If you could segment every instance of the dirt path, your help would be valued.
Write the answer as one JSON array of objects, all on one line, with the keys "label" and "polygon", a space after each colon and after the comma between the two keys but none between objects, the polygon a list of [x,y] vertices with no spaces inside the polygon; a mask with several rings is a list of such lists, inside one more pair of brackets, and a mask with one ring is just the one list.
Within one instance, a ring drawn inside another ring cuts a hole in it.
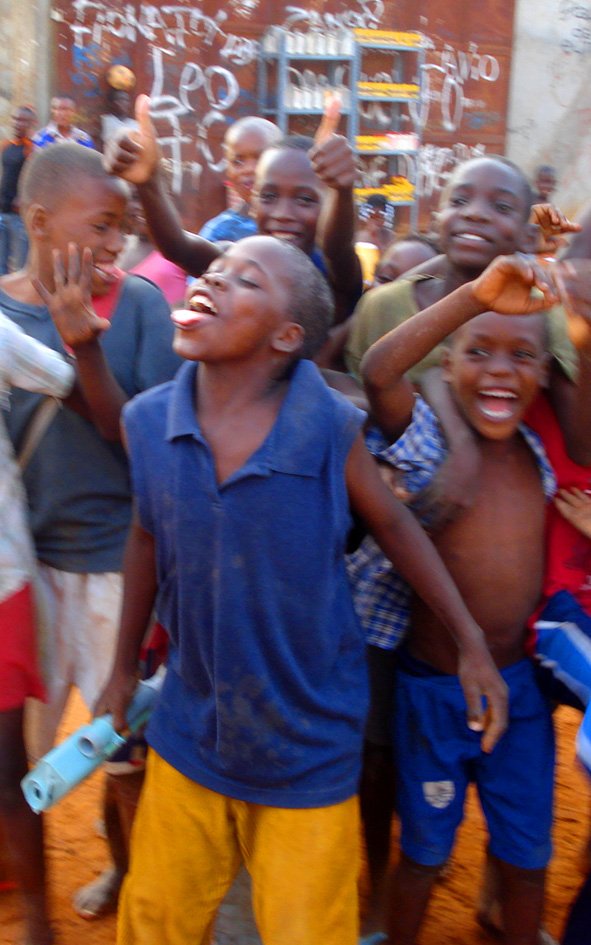
[{"label": "dirt path", "polygon": [[[90,923],[78,918],[70,907],[70,898],[73,891],[96,876],[105,862],[105,845],[94,831],[94,822],[98,816],[101,785],[101,776],[95,776],[58,805],[47,817],[47,839],[51,876],[52,910],[59,936],[59,945],[112,945],[115,939],[115,918],[110,917],[99,922]],[[562,709],[556,715],[559,751],[558,757],[555,838],[555,855],[549,872],[546,924],[552,934],[560,937],[566,912],[583,877],[577,863],[588,830],[591,805],[588,783],[574,762],[574,736],[579,716],[574,710]],[[472,945],[490,941],[478,928],[474,916],[473,903],[483,856],[485,834],[481,816],[471,795],[466,820],[462,827],[448,878],[438,885],[421,938],[421,945]],[[0,945],[11,945],[18,940],[17,900],[13,893],[0,893]],[[85,720],[84,708],[75,700],[64,723],[63,736]]]}]

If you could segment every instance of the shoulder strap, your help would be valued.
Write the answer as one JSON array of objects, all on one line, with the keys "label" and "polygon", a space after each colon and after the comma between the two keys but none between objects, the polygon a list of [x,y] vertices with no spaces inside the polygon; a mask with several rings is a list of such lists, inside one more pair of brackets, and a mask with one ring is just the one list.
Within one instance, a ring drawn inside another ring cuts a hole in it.
[{"label": "shoulder strap", "polygon": [[16,459],[22,473],[27,465],[49,425],[55,416],[59,408],[59,402],[55,397],[49,396],[45,396],[37,407],[27,427],[23,442]]}]

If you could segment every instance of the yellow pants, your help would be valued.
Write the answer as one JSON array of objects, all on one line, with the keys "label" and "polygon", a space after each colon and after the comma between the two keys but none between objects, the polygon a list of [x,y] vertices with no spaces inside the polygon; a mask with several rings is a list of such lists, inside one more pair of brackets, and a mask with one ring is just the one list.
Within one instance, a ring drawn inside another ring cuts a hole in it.
[{"label": "yellow pants", "polygon": [[329,807],[309,809],[283,809],[234,800],[204,788],[183,776],[153,751],[149,752],[146,779],[133,829],[130,867],[119,902],[118,945],[205,945],[209,943],[216,911],[243,860],[252,878],[254,915],[264,945],[356,945],[358,934],[357,880],[359,869],[359,829],[357,797]]}]

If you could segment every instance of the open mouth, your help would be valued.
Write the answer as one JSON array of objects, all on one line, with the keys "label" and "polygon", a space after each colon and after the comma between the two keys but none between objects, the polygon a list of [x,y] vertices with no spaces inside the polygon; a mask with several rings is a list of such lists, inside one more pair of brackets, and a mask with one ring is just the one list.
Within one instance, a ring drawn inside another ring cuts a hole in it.
[{"label": "open mouth", "polygon": [[99,263],[95,262],[93,265],[93,271],[101,280],[110,284],[116,282],[118,278],[118,268],[112,263]]},{"label": "open mouth", "polygon": [[513,416],[518,402],[518,397],[514,392],[503,389],[487,389],[479,393],[478,400],[480,410],[484,417],[489,420],[499,422],[510,420]]},{"label": "open mouth", "polygon": [[475,245],[481,245],[486,244],[490,241],[481,235],[469,232],[461,232],[454,234],[456,240],[460,240]]},{"label": "open mouth", "polygon": [[189,308],[173,310],[171,317],[174,324],[179,328],[183,330],[187,330],[191,329],[200,323],[211,319],[217,316],[218,312],[216,307],[210,298],[202,292],[197,292],[191,295],[188,305]]},{"label": "open mouth", "polygon": [[297,244],[300,240],[300,234],[292,231],[278,230],[273,230],[268,233],[275,238],[288,242]]}]

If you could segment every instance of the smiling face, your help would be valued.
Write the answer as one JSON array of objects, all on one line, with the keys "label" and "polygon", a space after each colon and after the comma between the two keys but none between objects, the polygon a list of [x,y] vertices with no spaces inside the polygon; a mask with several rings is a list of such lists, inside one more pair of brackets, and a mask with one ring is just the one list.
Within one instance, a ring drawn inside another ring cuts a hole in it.
[{"label": "smiling face", "polygon": [[205,274],[192,285],[188,291],[186,308],[173,311],[171,316],[175,325],[174,350],[184,358],[212,363],[244,361],[261,355],[269,359],[283,328],[288,324],[297,329],[296,335],[301,336],[301,329],[288,321],[292,290],[289,274],[291,269],[285,248],[275,240],[261,237],[242,239],[214,261]]},{"label": "smiling face", "polygon": [[529,208],[526,201],[527,183],[517,170],[494,159],[483,158],[470,161],[460,167],[453,177],[438,216],[441,246],[449,261],[457,269],[480,274],[496,256],[528,249],[530,234],[528,226]]},{"label": "smiling face", "polygon": [[546,380],[549,358],[545,348],[546,333],[543,315],[511,316],[488,312],[473,319],[455,333],[444,359],[444,377],[451,387],[455,400],[470,426],[486,439],[503,440],[513,435],[527,410]]},{"label": "smiling face", "polygon": [[235,138],[230,137],[224,148],[226,161],[227,177],[240,197],[245,201],[250,202],[255,179],[257,165],[262,154],[269,145],[269,133],[261,128],[251,126],[237,133]]},{"label": "smiling face", "polygon": [[63,258],[67,260],[69,242],[76,243],[80,254],[85,247],[90,247],[93,255],[93,265],[91,289],[93,295],[98,296],[106,294],[118,278],[114,263],[124,244],[122,229],[127,201],[122,184],[115,180],[101,180],[80,174],[70,196],[60,202],[54,210],[46,210],[46,220],[43,240],[37,243],[39,252],[44,257],[45,267],[50,265],[53,249],[59,249]]},{"label": "smiling face", "polygon": [[299,149],[271,149],[264,154],[258,164],[253,199],[259,232],[290,242],[310,256],[314,248],[318,221],[322,200],[322,186],[313,169],[307,152]]}]

